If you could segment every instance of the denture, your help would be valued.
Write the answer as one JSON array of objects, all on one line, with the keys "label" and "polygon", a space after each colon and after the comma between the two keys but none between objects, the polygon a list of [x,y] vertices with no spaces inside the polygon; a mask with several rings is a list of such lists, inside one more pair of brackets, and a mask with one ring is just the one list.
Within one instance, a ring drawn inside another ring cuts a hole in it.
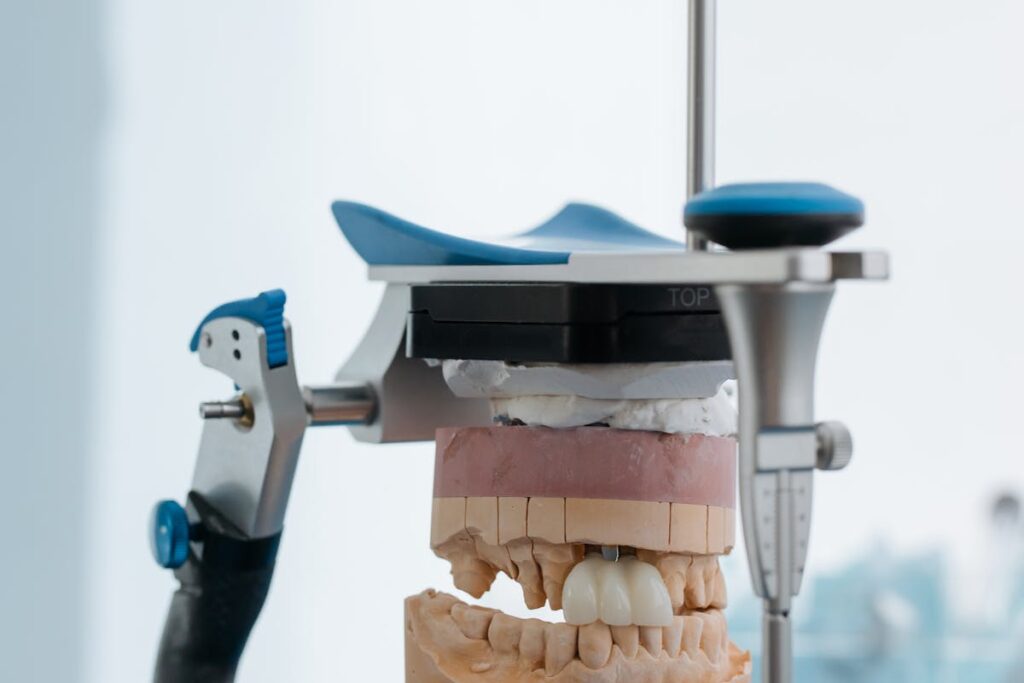
[{"label": "denture", "polygon": [[[495,426],[448,428],[437,430],[431,535],[432,551],[450,563],[455,588],[479,600],[502,574],[519,583],[526,607],[562,610],[563,624],[516,618],[485,607],[465,604],[451,595],[431,590],[406,599],[406,683],[451,683],[541,681],[596,683],[750,681],[750,657],[730,643],[723,611],[727,603],[726,585],[717,560],[735,545],[736,442],[719,423],[700,430],[700,420],[688,420],[685,433],[672,433],[640,428],[643,424],[617,428],[602,424],[556,428],[509,419],[508,402],[495,402]],[[617,401],[612,408],[620,414],[661,416],[667,408],[641,401]],[[686,411],[722,410],[722,401],[711,396],[683,406]],[[537,412],[540,401],[517,413]]]}]

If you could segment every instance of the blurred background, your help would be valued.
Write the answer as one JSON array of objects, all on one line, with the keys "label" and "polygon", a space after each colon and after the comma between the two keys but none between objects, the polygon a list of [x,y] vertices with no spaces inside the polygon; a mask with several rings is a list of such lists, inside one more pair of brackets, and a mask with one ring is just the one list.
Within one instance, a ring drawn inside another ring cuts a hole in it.
[{"label": "blurred background", "polygon": [[[287,289],[300,381],[327,381],[359,340],[382,294],[334,226],[328,204],[338,198],[361,200],[427,226],[483,238],[535,226],[570,199],[595,202],[666,236],[679,236],[684,183],[685,0],[610,1],[348,0],[277,3],[244,1],[33,0],[0,8],[0,190],[3,194],[2,422],[5,448],[0,507],[5,530],[0,571],[0,681],[146,681],[174,580],[150,560],[144,529],[153,502],[187,492],[199,436],[198,401],[226,397],[231,389],[186,350],[193,328],[212,306],[277,286]],[[1021,422],[1024,340],[1018,297],[1024,292],[1024,233],[1017,204],[1024,175],[1024,47],[1021,2],[725,0],[720,3],[718,180],[822,180],[866,199],[870,222],[840,245],[890,250],[895,276],[888,284],[846,284],[834,303],[820,355],[818,413],[850,424],[859,450],[851,469],[819,481],[808,580],[797,608],[801,681],[1021,681],[1024,646]],[[427,444],[367,447],[340,429],[307,434],[274,585],[243,661],[240,681],[401,680],[402,598],[430,586],[451,590],[446,565],[427,548],[433,449]],[[743,646],[758,649],[757,620],[743,556],[728,557],[733,637]],[[500,579],[486,603],[522,614],[516,585]]]}]

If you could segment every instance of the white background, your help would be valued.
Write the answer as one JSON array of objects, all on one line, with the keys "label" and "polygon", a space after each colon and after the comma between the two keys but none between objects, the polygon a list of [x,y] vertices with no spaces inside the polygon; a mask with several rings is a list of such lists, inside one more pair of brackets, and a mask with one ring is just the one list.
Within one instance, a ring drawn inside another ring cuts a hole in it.
[{"label": "white background", "polygon": [[[153,501],[187,492],[200,429],[196,403],[229,395],[230,386],[186,351],[194,325],[216,304],[278,286],[287,289],[300,381],[327,381],[359,340],[381,294],[332,222],[328,204],[338,198],[360,200],[425,225],[483,238],[537,225],[568,200],[592,201],[664,235],[678,236],[684,181],[685,4],[682,0],[354,1],[287,3],[111,0],[101,22],[107,86],[100,194],[90,448],[84,525],[89,551],[75,571],[83,579],[82,679],[99,682],[146,680],[174,580],[151,563],[145,539],[145,520]],[[845,419],[858,439],[855,465],[843,474],[819,476],[811,552],[812,573],[856,556],[880,538],[901,552],[942,545],[967,559],[993,493],[1024,486],[1019,434],[1024,347],[1018,295],[1024,290],[1024,233],[1018,204],[1024,175],[1024,9],[1019,2],[723,0],[720,7],[718,180],[823,180],[866,199],[870,223],[842,247],[882,247],[893,254],[894,279],[886,285],[846,283],[836,299],[820,353],[818,415]],[[271,596],[244,657],[240,681],[401,680],[402,597],[430,586],[451,589],[446,565],[428,551],[431,445],[357,445],[343,429],[307,434]],[[486,603],[523,613],[512,582],[500,580]],[[739,558],[731,558],[734,592],[747,590]]]}]

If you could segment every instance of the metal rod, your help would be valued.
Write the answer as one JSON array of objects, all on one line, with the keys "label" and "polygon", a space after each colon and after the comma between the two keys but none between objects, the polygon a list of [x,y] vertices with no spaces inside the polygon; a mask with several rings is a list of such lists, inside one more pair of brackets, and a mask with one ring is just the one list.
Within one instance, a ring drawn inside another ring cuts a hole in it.
[{"label": "metal rod", "polygon": [[763,622],[762,680],[766,683],[791,683],[793,674],[792,665],[792,647],[791,624],[788,614],[775,614],[766,606]]},{"label": "metal rod", "polygon": [[244,402],[240,399],[225,401],[213,401],[200,403],[199,414],[202,419],[240,419],[246,416],[247,412]]},{"label": "metal rod", "polygon": [[[716,0],[689,0],[688,69],[687,182],[687,199],[714,186],[715,178],[716,12]],[[691,232],[687,232],[687,248],[692,251],[707,251],[711,244],[704,238]]]},{"label": "metal rod", "polygon": [[375,397],[371,387],[367,384],[355,382],[321,386],[309,386],[302,389],[310,426],[341,426],[366,425],[371,423],[375,417],[377,407]]}]

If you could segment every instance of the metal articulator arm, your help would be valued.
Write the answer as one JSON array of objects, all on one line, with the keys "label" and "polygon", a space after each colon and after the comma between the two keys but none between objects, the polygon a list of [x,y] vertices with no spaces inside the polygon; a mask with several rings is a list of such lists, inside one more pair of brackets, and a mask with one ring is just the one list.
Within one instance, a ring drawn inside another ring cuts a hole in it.
[{"label": "metal articulator arm", "polygon": [[456,400],[445,386],[439,369],[405,357],[405,323],[409,308],[409,286],[390,284],[370,330],[333,385],[300,388],[296,376],[289,323],[283,317],[285,294],[279,290],[220,306],[203,320],[190,344],[202,363],[226,375],[235,385],[236,395],[229,400],[203,403],[199,411],[205,421],[192,485],[185,508],[170,499],[156,505],[151,524],[152,550],[159,565],[174,570],[180,586],[173,596],[161,642],[154,679],[159,683],[222,683],[233,681],[244,647],[268,593],[290,491],[306,426],[349,426],[357,439],[374,442],[432,439],[437,425],[479,420],[488,415],[485,401]]},{"label": "metal articulator arm", "polygon": [[160,683],[232,681],[246,642],[269,589],[290,490],[307,421],[306,411],[295,373],[289,326],[283,317],[285,294],[278,289],[253,299],[228,304],[213,311],[197,329],[191,345],[202,363],[231,378],[239,393],[232,401],[203,405],[205,421],[192,487],[185,508],[172,501],[162,501],[155,510],[152,530],[153,552],[161,566],[174,569],[180,586],[173,596],[160,647],[154,679]]}]

